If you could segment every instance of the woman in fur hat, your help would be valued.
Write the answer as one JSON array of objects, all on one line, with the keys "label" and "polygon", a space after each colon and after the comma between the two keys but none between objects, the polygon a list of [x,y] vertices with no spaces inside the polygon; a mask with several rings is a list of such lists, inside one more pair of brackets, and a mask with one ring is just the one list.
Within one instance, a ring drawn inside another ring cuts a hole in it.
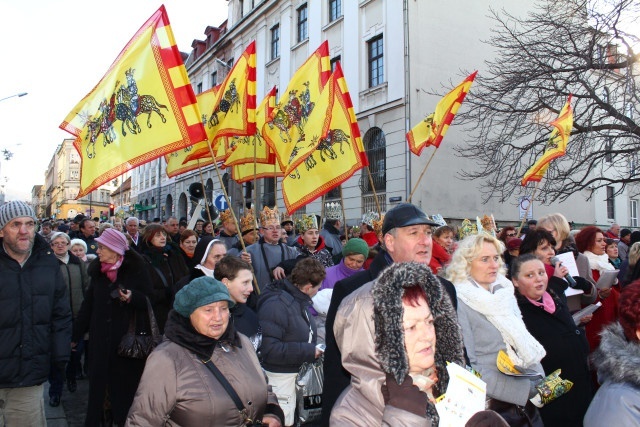
[{"label": "woman in fur hat", "polygon": [[462,339],[455,313],[448,295],[426,265],[414,263],[392,264],[376,281],[362,287],[343,301],[335,322],[336,340],[343,356],[343,365],[352,375],[351,385],[345,390],[334,406],[331,416],[331,425],[356,425],[437,426],[439,420],[434,404],[435,398],[444,393],[449,380],[445,362],[457,363],[464,366]]}]

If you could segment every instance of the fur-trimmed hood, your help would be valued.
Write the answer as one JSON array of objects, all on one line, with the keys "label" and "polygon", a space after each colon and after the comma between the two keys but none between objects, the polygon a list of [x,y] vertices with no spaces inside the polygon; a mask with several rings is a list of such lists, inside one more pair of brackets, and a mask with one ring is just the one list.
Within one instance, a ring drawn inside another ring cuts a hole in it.
[{"label": "fur-trimmed hood", "polygon": [[609,381],[615,383],[629,383],[640,389],[640,342],[631,342],[627,340],[620,324],[616,322],[605,327],[601,334],[601,340],[599,348],[592,354],[592,361],[597,369],[599,382],[602,383]]},{"label": "fur-trimmed hood", "polygon": [[412,286],[420,286],[425,292],[434,321],[436,337],[435,363],[439,380],[436,385],[437,395],[444,393],[449,380],[445,363],[450,362],[464,366],[463,341],[456,314],[449,296],[427,265],[412,262],[408,263],[395,264],[384,270],[374,284],[372,290],[374,314],[376,355],[384,371],[393,375],[400,384],[409,372],[409,363],[404,342],[403,313],[402,297],[405,289]]}]

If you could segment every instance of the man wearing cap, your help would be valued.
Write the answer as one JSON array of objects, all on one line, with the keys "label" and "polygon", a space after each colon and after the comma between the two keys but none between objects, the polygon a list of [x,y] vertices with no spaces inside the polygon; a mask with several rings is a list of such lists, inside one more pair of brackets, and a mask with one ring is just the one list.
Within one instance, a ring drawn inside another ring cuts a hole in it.
[{"label": "man wearing cap", "polygon": [[281,225],[286,234],[286,244],[290,246],[295,246],[299,236],[296,236],[293,218],[289,215],[283,215],[282,222],[281,220]]},{"label": "man wearing cap", "polygon": [[228,251],[230,249],[239,242],[238,232],[237,227],[230,209],[220,211],[221,228],[218,239],[222,241],[225,245]]},{"label": "man wearing cap", "polygon": [[79,226],[80,222],[86,217],[82,214],[77,214],[69,224],[70,228],[69,235],[71,239],[78,238],[80,233]]},{"label": "man wearing cap", "polygon": [[71,311],[67,292],[58,262],[45,240],[35,232],[36,217],[32,207],[21,201],[12,201],[0,206],[0,298],[2,305],[0,313],[0,420],[2,425],[39,426],[46,425],[43,396],[43,383],[47,380],[52,362],[61,369],[65,368],[70,356],[71,328]]},{"label": "man wearing cap", "polygon": [[[342,356],[336,342],[333,328],[340,329],[348,314],[346,310],[350,304],[346,302],[362,298],[371,298],[370,292],[373,282],[384,269],[391,264],[405,262],[416,262],[428,265],[431,258],[432,244],[431,227],[439,225],[430,219],[420,208],[408,203],[403,203],[386,212],[382,226],[383,246],[371,263],[369,269],[337,282],[334,288],[326,322],[326,347],[324,363],[324,372],[325,384],[322,397],[322,425],[328,425],[332,409],[341,393],[350,384],[351,376],[342,366]],[[425,278],[434,283],[439,281],[450,296],[454,307],[457,303],[455,289],[452,284],[444,279],[432,276]],[[374,346],[373,340],[366,336],[353,338],[362,341],[357,345]]]},{"label": "man wearing cap", "polygon": [[631,237],[631,231],[625,228],[620,230],[620,239],[618,243],[618,249],[619,257],[623,262],[628,259],[628,253],[630,245]]}]

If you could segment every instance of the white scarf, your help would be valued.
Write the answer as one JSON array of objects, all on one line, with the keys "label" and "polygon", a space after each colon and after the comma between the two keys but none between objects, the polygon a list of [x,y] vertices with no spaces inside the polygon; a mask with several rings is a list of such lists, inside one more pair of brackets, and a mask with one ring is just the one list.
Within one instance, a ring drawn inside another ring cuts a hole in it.
[{"label": "white scarf", "polygon": [[468,280],[460,283],[455,284],[458,298],[475,311],[485,316],[490,323],[499,331],[505,343],[508,355],[515,364],[528,367],[539,362],[546,354],[544,348],[527,330],[515,297],[513,284],[504,276],[499,274],[496,281],[491,287],[499,287],[492,293]]},{"label": "white scarf", "polygon": [[615,270],[614,266],[609,262],[609,258],[607,254],[597,255],[590,251],[585,251],[584,254],[589,260],[589,265],[592,270],[598,270],[600,273],[604,270]]},{"label": "white scarf", "polygon": [[193,268],[201,270],[205,275],[206,276],[210,277],[214,277],[213,272],[214,274],[214,270],[212,270],[200,264],[198,264]]}]

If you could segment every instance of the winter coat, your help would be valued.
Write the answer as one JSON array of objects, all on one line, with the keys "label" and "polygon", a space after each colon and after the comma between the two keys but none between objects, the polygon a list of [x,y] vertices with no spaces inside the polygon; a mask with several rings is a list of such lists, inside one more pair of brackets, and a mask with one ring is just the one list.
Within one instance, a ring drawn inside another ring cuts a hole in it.
[{"label": "winter coat", "polygon": [[334,327],[336,342],[341,351],[343,367],[352,374],[351,382],[333,406],[330,422],[332,426],[371,426],[375,425],[404,426],[437,426],[439,419],[434,405],[430,402],[423,417],[385,404],[381,389],[385,381],[385,373],[392,374],[400,384],[409,373],[409,363],[405,348],[403,321],[402,295],[405,287],[416,283],[424,289],[435,322],[436,338],[435,365],[439,380],[433,391],[436,398],[445,391],[449,380],[446,368],[447,361],[464,366],[462,338],[456,315],[447,292],[426,265],[414,263],[401,263],[388,268],[374,281],[363,286],[344,299],[336,316]]},{"label": "winter coat", "polygon": [[255,276],[260,290],[263,291],[267,285],[273,281],[273,269],[280,265],[283,261],[295,259],[299,254],[298,250],[283,243],[279,243],[275,245],[266,243],[262,237],[257,242],[246,247],[246,252],[250,254]]},{"label": "winter coat", "polygon": [[[92,427],[99,424],[103,412],[105,395],[108,391],[111,401],[111,408],[115,422],[123,423],[132,401],[144,368],[144,360],[125,358],[117,355],[118,345],[128,329],[131,318],[136,314],[136,321],[141,329],[148,319],[146,298],[153,293],[146,263],[140,254],[132,250],[125,251],[123,263],[118,270],[116,280],[112,283],[106,275],[101,272],[101,263],[98,258],[89,265],[88,273],[92,279],[73,329],[73,342],[78,342],[86,332],[90,332],[89,351],[91,357],[89,367],[89,377],[90,381],[87,412],[85,425]],[[129,303],[121,302],[117,293],[118,284],[132,292]]]},{"label": "winter coat", "polygon": [[[350,384],[351,376],[347,370],[342,366],[341,352],[336,343],[334,324],[338,310],[343,300],[349,295],[364,285],[375,280],[385,268],[394,262],[385,250],[381,249],[376,256],[368,269],[342,280],[338,281],[334,287],[331,299],[331,303],[327,314],[325,328],[326,349],[324,355],[323,367],[325,379],[322,398],[322,425],[328,425],[331,412],[334,404],[345,388]],[[454,286],[447,280],[438,278],[450,297],[452,303],[455,307],[457,303],[457,298]]]},{"label": "winter coat", "polygon": [[446,251],[446,249],[433,239],[432,252],[432,256],[429,265],[433,273],[437,274],[450,263],[451,259],[451,255]]},{"label": "winter coat", "polygon": [[222,241],[227,249],[228,250],[235,246],[235,245],[239,243],[239,238],[237,232],[235,235],[231,236],[225,233],[224,230],[221,230],[217,238]]},{"label": "winter coat", "polygon": [[145,244],[141,252],[148,264],[147,264],[152,283],[153,290],[151,299],[155,316],[161,333],[163,333],[168,314],[172,307],[175,294],[178,290],[180,280],[189,275],[189,271],[179,249],[172,244],[169,244],[162,249],[149,247]]},{"label": "winter coat", "polygon": [[344,263],[344,259],[337,264],[333,266],[326,269],[326,274],[325,278],[322,283],[320,290],[327,289],[333,289],[336,283],[341,280],[354,275],[357,273],[364,271],[363,267],[357,270],[353,270],[347,267]]},{"label": "winter coat", "polygon": [[592,398],[591,383],[588,364],[589,347],[583,330],[576,326],[568,309],[566,297],[564,293],[568,283],[555,277],[549,277],[548,291],[553,297],[556,309],[553,314],[549,313],[542,308],[535,306],[517,291],[516,296],[527,329],[546,350],[546,356],[542,359],[541,363],[546,373],[551,373],[558,369],[562,370],[561,378],[573,381],[573,387],[571,391],[541,408],[540,413],[545,426],[582,426],[582,420]]},{"label": "winter coat", "polygon": [[0,388],[11,388],[35,386],[47,381],[51,362],[60,363],[68,361],[70,356],[71,328],[72,317],[67,289],[63,280],[58,261],[43,237],[36,234],[31,255],[22,266],[5,252],[3,244],[4,239],[0,238],[0,298],[2,306],[0,313]]},{"label": "winter coat", "polygon": [[331,248],[331,252],[334,257],[342,254],[342,243],[340,239],[340,230],[325,221],[323,228],[320,232],[320,236],[324,239],[326,245]]},{"label": "winter coat", "polygon": [[592,361],[597,369],[600,386],[584,418],[584,427],[635,426],[640,425],[640,343],[636,341],[631,342],[627,340],[619,323],[615,322],[604,328],[599,348],[592,354]]},{"label": "winter coat", "polygon": [[243,420],[232,399],[203,361],[210,359],[228,381],[240,398],[248,412],[248,417],[254,420],[262,420],[263,415],[270,413],[282,419],[276,396],[271,392],[250,341],[243,335],[235,332],[231,324],[219,341],[196,333],[189,319],[171,310],[166,327],[165,339],[149,357],[138,389],[127,419],[126,426],[195,426],[210,427],[243,425]]},{"label": "winter coat", "polygon": [[298,255],[297,260],[304,258],[311,257],[316,259],[326,268],[333,266],[334,264],[331,252],[331,249],[328,249],[325,244],[325,240],[320,235],[315,250],[313,253],[305,246],[301,236],[299,236],[294,246],[300,251],[300,255]]},{"label": "winter coat", "polygon": [[[588,340],[591,351],[595,351],[598,347],[601,339],[600,334],[605,326],[617,320],[618,316],[619,298],[620,292],[617,285],[614,284],[608,297],[603,300],[598,294],[595,302],[601,302],[602,306],[594,312],[591,320],[585,325],[587,340]],[[593,277],[596,281],[596,283],[600,276],[599,271],[594,269],[592,272]]]},{"label": "winter coat", "polygon": [[258,298],[257,312],[263,336],[260,352],[265,370],[277,373],[291,373],[298,372],[303,362],[315,362],[315,350],[317,332],[314,318],[308,309],[312,304],[311,299],[288,280],[288,279],[272,282]]},{"label": "winter coat", "polygon": [[88,288],[90,280],[87,270],[86,264],[76,256],[69,252],[69,259],[67,264],[59,260],[60,267],[65,285],[67,286],[70,306],[72,310],[73,319],[77,318],[87,288]]},{"label": "winter coat", "polygon": [[231,310],[231,317],[235,330],[248,337],[256,351],[259,347],[262,341],[262,331],[259,324],[259,320],[256,312],[245,304],[240,303],[236,303]]}]

